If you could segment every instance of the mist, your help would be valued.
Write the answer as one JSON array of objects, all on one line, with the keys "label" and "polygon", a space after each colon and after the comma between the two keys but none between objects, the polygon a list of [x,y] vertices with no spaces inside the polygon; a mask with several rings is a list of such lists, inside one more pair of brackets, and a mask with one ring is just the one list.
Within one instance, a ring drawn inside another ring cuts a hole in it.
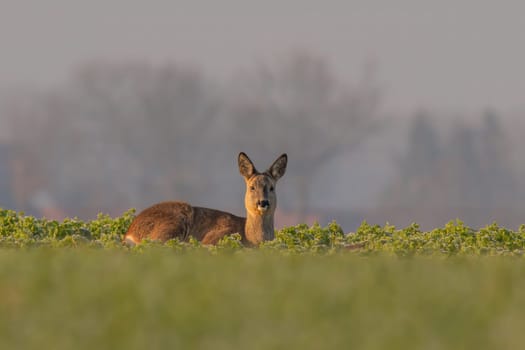
[{"label": "mist", "polygon": [[521,19],[525,5],[512,2],[448,1],[433,2],[401,1],[267,1],[263,3],[229,0],[218,2],[191,1],[145,2],[119,0],[82,2],[54,0],[45,2],[0,1],[4,10],[0,14],[0,206],[38,216],[94,218],[100,211],[118,215],[131,207],[141,209],[160,200],[182,200],[243,215],[243,183],[236,167],[236,155],[243,150],[258,163],[269,163],[282,152],[289,155],[289,171],[279,184],[277,226],[336,220],[349,232],[365,220],[378,225],[387,222],[402,226],[418,221],[425,229],[459,218],[476,227],[494,222],[513,227],[519,226],[525,212],[524,171],[521,159],[525,80],[522,64],[525,60],[525,22]]}]

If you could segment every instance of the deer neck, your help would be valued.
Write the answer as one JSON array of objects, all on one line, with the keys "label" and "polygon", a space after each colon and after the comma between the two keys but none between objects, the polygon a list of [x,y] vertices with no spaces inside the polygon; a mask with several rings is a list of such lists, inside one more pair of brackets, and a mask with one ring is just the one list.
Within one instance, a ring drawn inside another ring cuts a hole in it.
[{"label": "deer neck", "polygon": [[269,213],[265,215],[253,214],[247,211],[247,216],[245,226],[245,232],[246,240],[253,245],[257,245],[264,241],[271,240],[274,238],[274,217],[273,213]]}]

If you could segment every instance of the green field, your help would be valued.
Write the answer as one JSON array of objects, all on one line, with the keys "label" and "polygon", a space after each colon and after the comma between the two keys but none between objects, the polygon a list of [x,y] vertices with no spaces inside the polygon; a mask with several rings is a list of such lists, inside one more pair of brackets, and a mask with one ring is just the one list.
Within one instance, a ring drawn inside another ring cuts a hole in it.
[{"label": "green field", "polygon": [[524,347],[525,339],[525,228],[514,231],[492,224],[476,231],[456,221],[426,233],[414,225],[401,229],[390,226],[372,226],[365,223],[354,233],[346,234],[334,222],[326,227],[301,225],[276,232],[276,239],[256,249],[243,248],[236,236],[229,237],[215,247],[202,246],[197,242],[170,241],[165,245],[150,241],[130,249],[120,242],[133,216],[132,211],[115,219],[104,216],[89,222],[77,220],[51,221],[30,217],[0,209],[0,349],[343,349],[519,349]]},{"label": "green field", "polygon": [[470,349],[520,349],[525,343],[525,260],[497,257],[469,258],[433,258],[359,257],[352,255],[313,256],[309,255],[284,256],[253,251],[230,254],[176,253],[153,249],[141,254],[107,250],[38,249],[30,251],[0,250],[0,349],[233,349]]}]

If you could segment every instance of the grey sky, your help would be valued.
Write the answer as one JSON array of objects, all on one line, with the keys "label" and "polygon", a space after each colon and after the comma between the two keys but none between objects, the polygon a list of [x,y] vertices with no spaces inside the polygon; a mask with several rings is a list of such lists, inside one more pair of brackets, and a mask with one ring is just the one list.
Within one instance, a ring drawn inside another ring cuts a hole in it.
[{"label": "grey sky", "polygon": [[4,89],[22,85],[45,86],[63,81],[75,66],[94,59],[137,59],[159,62],[172,60],[194,64],[203,68],[211,75],[226,78],[237,70],[248,69],[257,61],[272,61],[283,57],[294,49],[306,49],[327,58],[342,79],[355,82],[366,61],[377,64],[377,79],[385,88],[385,108],[395,111],[409,111],[422,106],[453,111],[477,111],[491,105],[503,111],[525,110],[525,3],[520,1],[444,0],[439,1],[381,0],[316,1],[310,0],[267,0],[263,1],[233,0],[206,1],[192,0],[148,0],[84,0],[0,0],[0,87]]}]

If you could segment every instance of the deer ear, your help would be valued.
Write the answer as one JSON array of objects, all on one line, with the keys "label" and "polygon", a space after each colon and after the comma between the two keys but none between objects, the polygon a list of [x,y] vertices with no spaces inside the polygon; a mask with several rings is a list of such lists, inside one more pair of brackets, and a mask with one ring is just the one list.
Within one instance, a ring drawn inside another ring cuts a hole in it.
[{"label": "deer ear", "polygon": [[246,179],[247,179],[254,175],[257,171],[254,165],[248,156],[243,152],[241,152],[238,157],[238,162],[239,170],[242,176]]},{"label": "deer ear", "polygon": [[287,154],[282,154],[271,166],[268,170],[267,172],[276,180],[280,179],[284,174],[286,170],[287,164]]}]

